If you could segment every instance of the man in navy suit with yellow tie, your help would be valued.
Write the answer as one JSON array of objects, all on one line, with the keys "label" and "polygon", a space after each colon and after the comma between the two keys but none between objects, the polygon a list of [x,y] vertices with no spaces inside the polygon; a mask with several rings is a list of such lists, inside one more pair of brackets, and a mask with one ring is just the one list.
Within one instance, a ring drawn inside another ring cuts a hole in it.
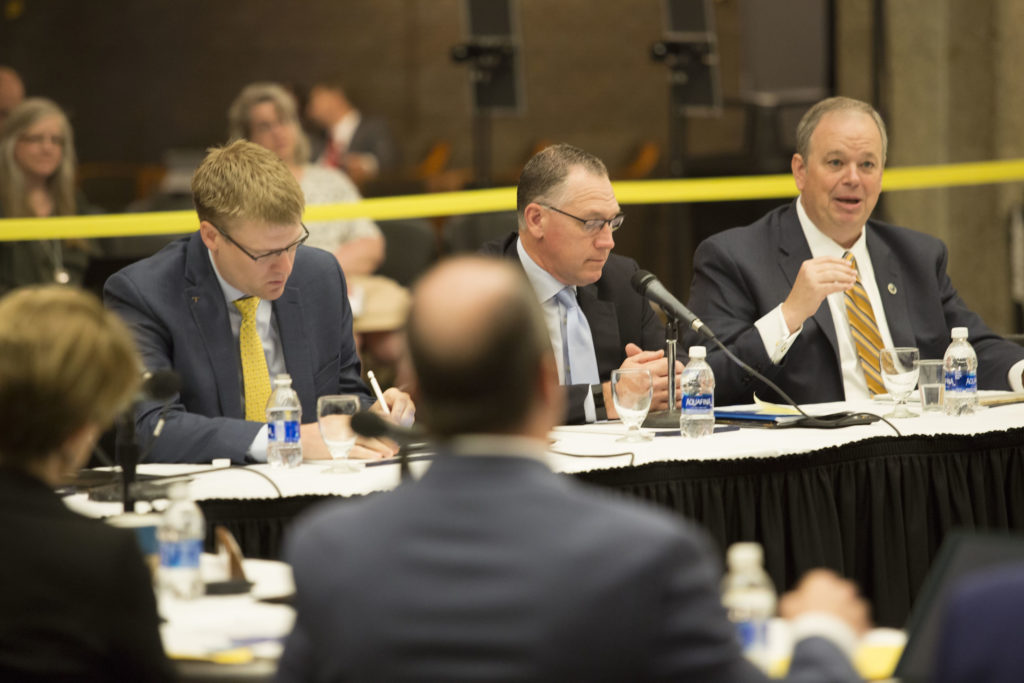
[{"label": "man in navy suit with yellow tie", "polygon": [[[792,171],[800,195],[796,201],[774,210],[751,225],[729,230],[705,240],[696,250],[689,307],[736,354],[801,403],[858,399],[884,392],[879,373],[879,349],[900,346],[919,347],[921,358],[941,358],[950,341],[951,327],[965,326],[979,358],[978,388],[1023,390],[1024,348],[1000,338],[961,300],[946,271],[948,252],[941,240],[915,231],[869,219],[880,194],[888,141],[883,120],[869,104],[838,96],[815,104],[799,122]],[[749,402],[756,390],[761,397],[776,398],[713,348],[708,357],[716,377],[716,401],[721,404]]]},{"label": "man in navy suit with yellow tie", "polygon": [[[352,333],[352,319],[343,272],[330,253],[302,245],[309,233],[301,221],[304,204],[303,192],[285,165],[270,151],[248,141],[239,141],[211,151],[192,177],[193,198],[200,222],[199,230],[113,275],[104,286],[104,302],[132,327],[148,370],[174,369],[181,377],[181,389],[166,411],[166,424],[158,439],[152,436],[162,405],[150,401],[141,405],[136,416],[137,441],[153,462],[209,462],[212,458],[227,457],[236,463],[265,461],[267,440],[264,413],[272,375],[288,372],[302,405],[301,439],[305,458],[329,458],[316,424],[316,400],[324,394],[359,393],[370,403],[370,393],[362,381]],[[395,420],[411,421],[414,409],[408,395],[393,388],[384,393]],[[352,453],[359,458],[393,454],[391,445],[365,440]]]}]

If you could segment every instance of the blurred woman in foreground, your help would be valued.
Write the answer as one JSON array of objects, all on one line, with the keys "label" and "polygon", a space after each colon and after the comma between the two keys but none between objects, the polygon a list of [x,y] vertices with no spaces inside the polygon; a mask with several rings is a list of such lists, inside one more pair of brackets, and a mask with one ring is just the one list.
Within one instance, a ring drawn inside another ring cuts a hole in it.
[{"label": "blurred woman in foreground", "polygon": [[53,491],[86,462],[98,437],[136,393],[140,379],[140,363],[130,334],[115,314],[106,311],[95,297],[75,289],[53,286],[21,288],[0,299],[0,415],[4,415],[4,428],[0,430],[0,549],[0,680],[95,680],[145,681],[170,679],[158,632],[158,619],[150,574],[143,562],[134,534],[71,512]]},{"label": "blurred woman in foreground", "polygon": [[[85,200],[75,190],[76,160],[71,127],[66,116],[57,104],[45,98],[29,98],[14,108],[0,129],[0,218],[17,218],[67,216],[84,212]],[[84,240],[36,240],[32,241],[0,242],[0,294],[22,285],[47,283],[80,284],[88,262],[88,243]]]}]

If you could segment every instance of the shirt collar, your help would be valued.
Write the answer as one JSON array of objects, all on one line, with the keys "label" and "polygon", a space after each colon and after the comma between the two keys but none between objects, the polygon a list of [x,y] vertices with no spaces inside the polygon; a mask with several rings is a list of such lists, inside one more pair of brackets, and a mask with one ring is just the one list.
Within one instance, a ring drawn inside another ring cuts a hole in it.
[{"label": "shirt collar", "polygon": [[799,221],[804,235],[813,257],[830,256],[841,258],[846,251],[851,251],[859,263],[868,256],[866,245],[866,226],[862,227],[860,235],[854,244],[848,249],[837,243],[819,229],[808,216],[802,204],[802,198],[798,197],[796,204]]},{"label": "shirt collar", "polygon": [[355,132],[361,121],[361,115],[358,110],[352,109],[335,124],[332,133],[332,138],[336,143],[343,142],[346,148],[350,145]]},{"label": "shirt collar", "polygon": [[[567,286],[559,281],[535,262],[525,249],[521,239],[517,239],[517,252],[527,276],[537,295],[540,302],[544,303],[556,295]],[[572,287],[574,294],[576,288]]]},{"label": "shirt collar", "polygon": [[213,270],[220,285],[223,294],[227,303],[230,304],[239,299],[249,296],[226,281],[221,275],[212,256],[212,252],[207,250]]},{"label": "shirt collar", "polygon": [[488,456],[516,456],[539,461],[548,464],[544,442],[537,439],[513,435],[485,434],[465,434],[453,438],[449,443],[450,450],[455,455]]}]

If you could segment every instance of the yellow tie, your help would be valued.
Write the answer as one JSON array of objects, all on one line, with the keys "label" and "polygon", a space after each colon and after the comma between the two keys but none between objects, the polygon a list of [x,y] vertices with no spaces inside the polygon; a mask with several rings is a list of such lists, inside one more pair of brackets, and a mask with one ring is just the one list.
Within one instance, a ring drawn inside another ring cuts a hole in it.
[{"label": "yellow tie", "polygon": [[269,373],[263,348],[256,326],[256,311],[261,299],[253,296],[249,296],[232,302],[243,316],[239,333],[239,344],[243,375],[245,410],[245,419],[250,421],[264,422],[266,405],[271,392]]},{"label": "yellow tie", "polygon": [[[871,395],[886,393],[880,371],[879,351],[884,347],[870,301],[860,279],[858,270],[857,280],[854,286],[845,292],[845,306],[853,340],[857,350],[860,365],[863,371]],[[856,260],[851,252],[845,252],[843,257],[853,268],[857,269]]]}]

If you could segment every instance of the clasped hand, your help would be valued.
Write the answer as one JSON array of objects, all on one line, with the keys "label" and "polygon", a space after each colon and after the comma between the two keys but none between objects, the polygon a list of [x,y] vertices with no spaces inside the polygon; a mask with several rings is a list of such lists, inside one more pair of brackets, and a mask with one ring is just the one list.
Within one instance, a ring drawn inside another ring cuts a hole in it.
[{"label": "clasped hand", "polygon": [[[626,357],[619,369],[629,369],[633,368],[646,369],[651,372],[653,382],[653,394],[650,408],[651,412],[668,409],[668,382],[669,378],[667,361],[664,350],[650,351],[645,351],[635,344],[630,343],[625,346]],[[606,382],[602,385],[605,399],[606,412],[609,419],[615,419],[619,416],[615,410],[611,394],[610,382]],[[675,365],[676,383],[677,389],[680,385],[683,364],[677,360]],[[676,407],[680,406],[680,392],[676,394]]]},{"label": "clasped hand", "polygon": [[[383,392],[384,399],[390,411],[390,415],[385,415],[378,402],[374,403],[370,410],[399,425],[410,426],[415,420],[415,406],[409,394],[392,387]],[[392,457],[398,453],[399,446],[391,440],[358,436],[348,457],[355,459],[366,459],[373,460]],[[330,454],[323,440],[317,422],[300,425],[300,432],[304,459],[330,459]]]}]

